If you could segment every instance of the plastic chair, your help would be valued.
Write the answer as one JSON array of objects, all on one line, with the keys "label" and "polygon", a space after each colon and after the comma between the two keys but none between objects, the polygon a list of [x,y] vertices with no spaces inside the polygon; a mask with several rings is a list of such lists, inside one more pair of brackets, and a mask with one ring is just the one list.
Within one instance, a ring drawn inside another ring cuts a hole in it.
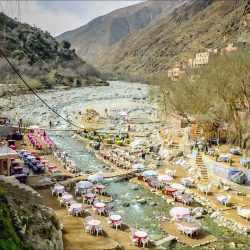
[{"label": "plastic chair", "polygon": [[143,244],[143,248],[145,248],[146,245],[148,245],[149,238],[147,236],[146,238],[142,238],[141,241],[142,246]]},{"label": "plastic chair", "polygon": [[99,225],[95,227],[96,232],[97,236],[98,236],[100,232],[103,236],[103,225]]},{"label": "plastic chair", "polygon": [[57,194],[56,190],[52,187],[50,187],[52,196],[56,195]]},{"label": "plastic chair", "polygon": [[122,221],[121,220],[119,221],[114,222],[114,223],[116,230],[117,230],[119,226],[121,230],[122,228]]},{"label": "plastic chair", "polygon": [[138,240],[137,239],[132,236],[134,235],[130,235],[129,240],[130,238],[130,242],[131,242],[133,246],[138,245]]},{"label": "plastic chair", "polygon": [[83,221],[85,232],[86,235],[86,232],[90,232],[91,235],[93,231],[93,227],[87,224],[86,225]]}]

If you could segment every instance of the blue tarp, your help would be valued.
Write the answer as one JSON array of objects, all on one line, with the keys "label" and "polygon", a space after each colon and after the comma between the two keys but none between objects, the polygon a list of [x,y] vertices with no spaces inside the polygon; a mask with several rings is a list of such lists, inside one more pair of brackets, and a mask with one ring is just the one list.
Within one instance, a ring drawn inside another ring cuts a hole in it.
[{"label": "blue tarp", "polygon": [[231,170],[233,169],[229,170],[228,175],[229,180],[231,177],[232,176],[236,174],[239,174],[243,172],[239,170]]}]

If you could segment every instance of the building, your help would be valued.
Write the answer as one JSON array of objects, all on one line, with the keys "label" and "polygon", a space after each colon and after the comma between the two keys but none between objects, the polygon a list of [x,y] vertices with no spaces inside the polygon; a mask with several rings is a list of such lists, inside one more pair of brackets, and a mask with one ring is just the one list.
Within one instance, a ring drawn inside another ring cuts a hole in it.
[{"label": "building", "polygon": [[229,53],[237,50],[237,47],[233,45],[235,44],[231,43],[229,44],[227,44],[229,45],[221,50],[221,54],[225,53]]},{"label": "building", "polygon": [[168,78],[169,78],[173,81],[175,81],[179,79],[180,77],[184,72],[182,69],[182,67],[183,69],[182,64],[177,64],[176,67],[169,70],[168,71]]},{"label": "building", "polygon": [[197,53],[193,61],[193,68],[197,68],[207,65],[211,59],[211,58],[215,57],[218,53],[217,54],[218,50],[216,49],[209,49],[209,50],[205,52]]},{"label": "building", "polygon": [[6,173],[9,177],[10,175],[11,159],[13,158],[17,158],[18,156],[17,152],[13,150],[6,146],[0,144],[0,175],[3,175],[4,173],[4,168],[6,168]]}]

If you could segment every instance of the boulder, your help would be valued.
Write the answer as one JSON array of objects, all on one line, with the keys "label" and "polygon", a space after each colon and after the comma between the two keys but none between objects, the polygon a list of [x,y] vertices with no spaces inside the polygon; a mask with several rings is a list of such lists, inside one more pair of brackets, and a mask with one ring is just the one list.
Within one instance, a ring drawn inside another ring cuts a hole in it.
[{"label": "boulder", "polygon": [[129,207],[130,205],[130,203],[128,202],[124,202],[122,205],[125,207]]},{"label": "boulder", "polygon": [[131,190],[138,190],[139,189],[138,185],[135,185],[131,187]]},{"label": "boulder", "polygon": [[201,212],[197,212],[194,216],[195,219],[198,219],[202,217],[202,213]]},{"label": "boulder", "polygon": [[195,214],[199,213],[204,214],[205,212],[204,208],[200,207],[197,207],[193,209],[192,213]]},{"label": "boulder", "polygon": [[148,201],[144,198],[140,198],[142,199],[138,199],[138,203],[143,204],[144,204]]},{"label": "boulder", "polygon": [[149,205],[152,206],[156,206],[158,204],[155,202],[150,202]]}]

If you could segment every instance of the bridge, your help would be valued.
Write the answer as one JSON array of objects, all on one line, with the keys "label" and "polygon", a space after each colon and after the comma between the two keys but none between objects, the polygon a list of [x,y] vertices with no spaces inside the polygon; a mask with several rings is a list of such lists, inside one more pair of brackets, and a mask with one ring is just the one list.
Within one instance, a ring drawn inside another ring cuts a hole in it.
[{"label": "bridge", "polygon": [[[67,185],[76,183],[80,181],[87,181],[89,176],[91,175],[87,174],[78,176],[75,175],[77,174],[65,173],[56,173],[58,174],[53,174],[52,177],[69,177],[69,178],[61,182],[62,185]],[[137,171],[136,170],[130,169],[128,170],[119,170],[112,172],[105,173],[99,174],[105,179],[113,178],[118,177],[125,177],[129,175],[133,174]]]}]

